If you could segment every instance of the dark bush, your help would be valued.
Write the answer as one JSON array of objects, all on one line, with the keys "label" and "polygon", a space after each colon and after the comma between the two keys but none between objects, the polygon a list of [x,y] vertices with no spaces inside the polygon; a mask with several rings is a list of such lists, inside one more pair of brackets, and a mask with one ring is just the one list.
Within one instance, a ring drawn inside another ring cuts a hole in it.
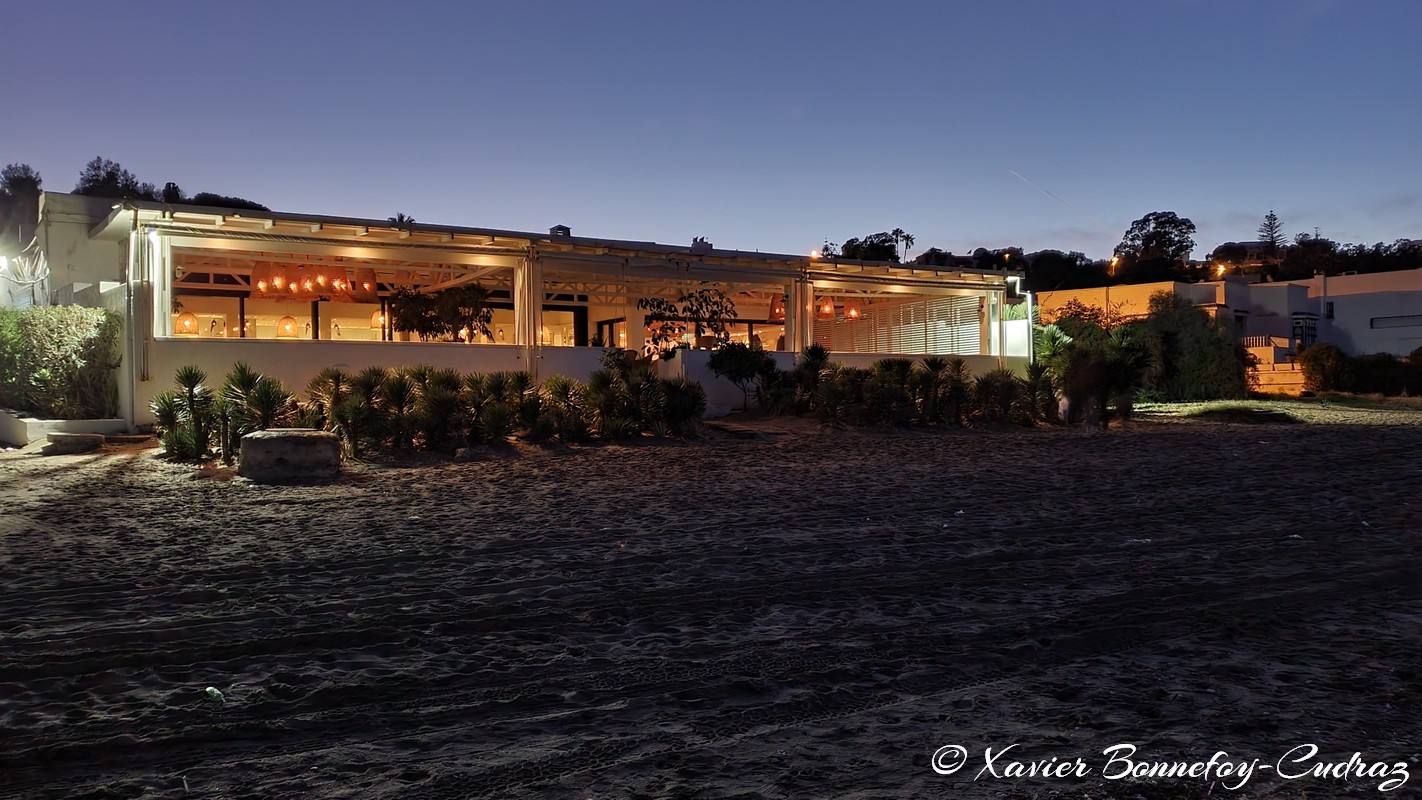
[{"label": "dark bush", "polygon": [[1316,393],[1328,391],[1347,392],[1354,391],[1355,377],[1351,359],[1335,345],[1326,343],[1316,343],[1299,352],[1297,359],[1303,373],[1305,390]]}]

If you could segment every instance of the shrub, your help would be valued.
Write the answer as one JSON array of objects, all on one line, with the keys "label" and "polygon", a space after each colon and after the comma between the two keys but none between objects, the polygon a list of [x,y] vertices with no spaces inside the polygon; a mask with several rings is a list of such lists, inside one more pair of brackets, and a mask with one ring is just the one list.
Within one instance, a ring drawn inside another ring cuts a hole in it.
[{"label": "shrub", "polygon": [[1408,365],[1387,352],[1374,354],[1357,356],[1351,359],[1354,376],[1354,391],[1368,394],[1399,395],[1408,389]]},{"label": "shrub", "polygon": [[113,372],[119,365],[118,342],[121,326],[119,316],[107,310],[74,306],[58,306],[0,311],[0,405],[60,418],[103,418],[116,416],[118,412],[118,388]]},{"label": "shrub", "polygon": [[712,353],[708,360],[708,368],[717,375],[728,379],[743,391],[743,410],[748,410],[750,386],[762,375],[771,372],[776,368],[773,357],[760,347],[737,342],[729,342]]},{"label": "shrub", "polygon": [[540,390],[542,401],[542,413],[539,419],[539,430],[530,430],[536,440],[547,432],[547,436],[555,436],[564,443],[583,441],[591,435],[594,414],[588,403],[586,386],[575,380],[559,375],[555,375],[545,380]]},{"label": "shrub", "polygon": [[657,435],[690,436],[697,432],[706,409],[706,395],[702,386],[694,381],[679,377],[657,381],[660,385],[660,402],[649,415],[650,426]]},{"label": "shrub", "polygon": [[1326,343],[1316,343],[1298,352],[1297,361],[1303,373],[1305,389],[1312,392],[1336,391],[1343,392],[1352,391],[1354,386],[1354,375],[1351,361],[1337,346]]},{"label": "shrub", "polygon": [[1210,318],[1208,312],[1169,292],[1159,292],[1150,299],[1148,315],[1144,321],[1126,327],[1140,326],[1140,338],[1149,353],[1141,388],[1153,398],[1166,401],[1183,401],[1240,398],[1247,396],[1249,385],[1249,362],[1247,349],[1228,323]]},{"label": "shrub", "polygon": [[[464,425],[464,406],[458,393],[445,382],[428,382],[419,393],[415,406],[417,419],[416,423],[426,450],[452,450],[461,443]],[[459,382],[456,376],[455,385]]]},{"label": "shrub", "polygon": [[413,437],[418,425],[415,405],[418,398],[418,385],[405,370],[394,370],[386,374],[376,393],[377,407],[381,410],[385,431],[395,449],[408,449],[413,443]]},{"label": "shrub", "polygon": [[196,366],[188,365],[179,368],[175,374],[175,389],[156,396],[150,403],[150,409],[156,417],[155,430],[167,456],[178,460],[196,461],[207,457],[214,427],[218,422],[215,397],[205,383],[206,374]]}]

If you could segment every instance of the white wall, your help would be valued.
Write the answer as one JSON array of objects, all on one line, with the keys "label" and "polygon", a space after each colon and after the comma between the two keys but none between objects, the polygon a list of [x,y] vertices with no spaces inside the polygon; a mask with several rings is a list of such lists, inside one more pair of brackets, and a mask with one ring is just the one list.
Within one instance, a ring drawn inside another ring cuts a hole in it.
[{"label": "white wall", "polygon": [[580,381],[586,381],[589,375],[600,368],[599,359],[604,352],[603,348],[591,347],[558,347],[547,346],[539,348],[535,357],[534,370],[540,381],[557,374]]},{"label": "white wall", "polygon": [[[708,367],[711,351],[683,349],[678,351],[675,357],[669,361],[657,361],[658,374],[665,378],[677,376],[687,378],[701,385],[707,394],[707,417],[720,417],[742,408],[746,401],[746,395],[730,380],[717,375]],[[796,359],[793,353],[771,351],[770,355],[779,369],[785,371],[793,369]],[[756,408],[753,386],[749,398],[750,407]]]},{"label": "white wall", "polygon": [[235,362],[244,361],[259,372],[279,379],[289,391],[302,393],[311,379],[326,367],[337,367],[348,372],[357,372],[369,366],[395,367],[422,364],[468,372],[485,372],[529,369],[522,347],[502,345],[474,345],[454,343],[399,343],[293,340],[193,339],[159,338],[150,343],[150,380],[137,382],[135,394],[134,422],[138,425],[152,424],[154,417],[147,408],[153,397],[172,388],[174,374],[179,367],[194,364],[206,371],[209,387],[220,387]]},{"label": "white wall", "polygon": [[1407,355],[1422,345],[1422,324],[1404,327],[1372,328],[1372,319],[1381,317],[1422,316],[1422,292],[1402,292],[1397,292],[1329,296],[1328,301],[1334,304],[1334,319],[1319,321],[1320,340],[1335,344],[1349,354],[1362,355],[1377,353],[1389,353],[1400,356]]},{"label": "white wall", "polygon": [[47,192],[41,198],[41,218],[37,233],[51,273],[49,286],[52,291],[74,284],[96,284],[102,281],[119,281],[127,256],[127,243],[124,239],[114,240],[91,239],[89,234],[94,225],[106,218],[117,200]]}]

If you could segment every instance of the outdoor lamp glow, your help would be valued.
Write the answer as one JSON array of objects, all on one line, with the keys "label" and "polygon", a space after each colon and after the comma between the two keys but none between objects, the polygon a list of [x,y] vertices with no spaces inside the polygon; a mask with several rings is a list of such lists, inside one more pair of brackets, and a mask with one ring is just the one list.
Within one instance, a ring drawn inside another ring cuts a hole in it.
[{"label": "outdoor lamp glow", "polygon": [[844,307],[844,316],[847,321],[856,321],[862,317],[862,308],[859,302],[855,300],[846,300]]},{"label": "outdoor lamp glow", "polygon": [[823,319],[833,319],[835,311],[835,304],[833,299],[829,297],[825,297],[820,301],[819,310],[819,316]]},{"label": "outdoor lamp glow", "polygon": [[198,319],[194,313],[185,311],[178,315],[176,322],[176,326],[175,333],[182,335],[198,335]]},{"label": "outdoor lamp glow", "polygon": [[277,338],[297,338],[296,320],[290,316],[284,316],[279,321],[277,327]]},{"label": "outdoor lamp glow", "polygon": [[370,321],[370,329],[382,329],[384,326],[385,318],[383,314],[378,310],[372,313]]},{"label": "outdoor lamp glow", "polygon": [[771,301],[768,315],[768,319],[772,321],[784,321],[786,316],[786,308],[784,295],[775,295]]}]

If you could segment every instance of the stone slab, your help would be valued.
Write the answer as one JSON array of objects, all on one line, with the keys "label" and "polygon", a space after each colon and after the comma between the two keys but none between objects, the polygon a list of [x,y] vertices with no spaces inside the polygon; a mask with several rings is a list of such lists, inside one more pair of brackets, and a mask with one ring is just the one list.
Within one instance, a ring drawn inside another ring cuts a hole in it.
[{"label": "stone slab", "polygon": [[341,450],[339,438],[333,433],[312,429],[271,429],[242,436],[237,474],[262,483],[275,483],[330,479],[339,476]]},{"label": "stone slab", "polygon": [[104,434],[92,433],[75,433],[51,432],[46,435],[48,444],[40,451],[46,455],[74,454],[91,452],[102,448],[105,442]]}]

